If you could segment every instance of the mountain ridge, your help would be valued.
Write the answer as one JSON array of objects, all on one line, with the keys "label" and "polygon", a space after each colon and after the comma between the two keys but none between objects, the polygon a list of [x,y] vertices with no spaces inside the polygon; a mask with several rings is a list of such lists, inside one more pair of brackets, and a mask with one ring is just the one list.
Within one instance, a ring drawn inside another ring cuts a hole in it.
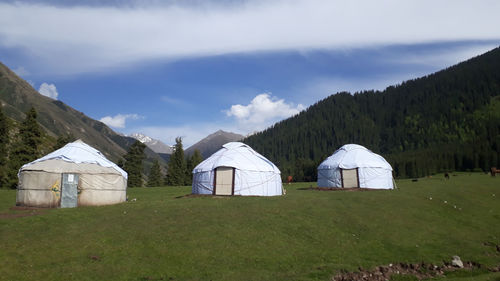
[{"label": "mountain ridge", "polygon": [[354,143],[364,145],[369,149],[386,157],[392,163],[396,177],[415,177],[427,175],[440,171],[480,169],[486,171],[490,165],[498,167],[500,156],[500,98],[500,48],[496,48],[486,53],[429,75],[403,82],[399,85],[387,87],[384,91],[365,91],[352,94],[347,92],[337,93],[317,102],[295,116],[279,122],[267,129],[244,139],[245,142],[277,164],[282,170],[282,175],[289,174],[300,180],[314,180],[318,164],[343,144]]},{"label": "mountain ridge", "polygon": [[222,145],[228,142],[238,141],[242,140],[245,136],[236,133],[228,132],[222,130],[218,130],[199,141],[191,146],[185,150],[185,154],[189,156],[193,154],[195,150],[199,150],[203,158],[205,159],[207,158],[222,147]]},{"label": "mountain ridge", "polygon": [[173,152],[173,147],[166,144],[159,140],[150,137],[140,133],[133,133],[129,135],[128,136],[138,140],[143,143],[147,145],[150,149],[159,154],[172,154]]},{"label": "mountain ridge", "polygon": [[[83,113],[67,105],[63,102],[59,100],[55,100],[40,94],[27,82],[16,74],[6,66],[0,62],[0,99],[5,115],[20,123],[23,120],[27,111],[33,106],[38,114],[37,120],[46,133],[53,137],[71,135],[76,139],[81,139],[88,144],[101,151],[106,157],[115,162],[123,158],[126,153],[128,148],[136,140],[132,138],[120,135],[103,123],[87,116]],[[148,147],[145,151],[147,158],[161,158]]]}]

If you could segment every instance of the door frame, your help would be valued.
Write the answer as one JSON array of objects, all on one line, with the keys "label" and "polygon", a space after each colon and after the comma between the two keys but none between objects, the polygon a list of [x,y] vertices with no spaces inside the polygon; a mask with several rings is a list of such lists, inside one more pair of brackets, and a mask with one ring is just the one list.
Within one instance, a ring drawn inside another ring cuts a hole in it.
[{"label": "door frame", "polygon": [[[351,169],[344,169],[340,168],[341,182],[342,188],[346,188],[344,186],[344,180],[343,171],[346,170],[353,170]],[[359,167],[355,168],[356,172],[357,186],[354,188],[360,188],[359,172],[359,168],[357,168]]]},{"label": "door frame", "polygon": [[[222,167],[227,167],[232,169],[232,181],[231,192],[231,196],[235,195],[234,194],[235,178],[235,169],[234,167],[224,166],[219,166]],[[217,173],[217,169],[220,167],[216,167],[214,170],[214,174],[213,189],[212,195],[217,195],[216,192],[216,185]],[[228,195],[218,195],[221,196],[230,196]]]},{"label": "door frame", "polygon": [[61,208],[62,206],[64,194],[66,189],[64,185],[64,175],[74,175],[76,179],[76,203],[74,207],[78,207],[79,191],[79,186],[80,174],[76,173],[61,173],[61,177],[60,194],[59,207]]}]

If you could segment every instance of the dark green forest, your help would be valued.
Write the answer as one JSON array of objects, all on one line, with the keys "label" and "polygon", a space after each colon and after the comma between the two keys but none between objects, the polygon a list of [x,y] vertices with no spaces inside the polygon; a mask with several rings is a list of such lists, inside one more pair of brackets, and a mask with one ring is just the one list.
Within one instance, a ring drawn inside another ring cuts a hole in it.
[{"label": "dark green forest", "polygon": [[283,178],[291,174],[296,181],[316,181],[316,166],[342,145],[349,143],[360,144],[385,157],[393,167],[394,175],[399,178],[427,176],[439,172],[464,171],[487,171],[493,166],[500,167],[500,47],[487,53],[433,74],[389,87],[382,91],[367,91],[355,93],[342,92],[330,96],[318,102],[296,116],[282,121],[263,131],[248,137],[244,141],[276,164],[281,170]]}]

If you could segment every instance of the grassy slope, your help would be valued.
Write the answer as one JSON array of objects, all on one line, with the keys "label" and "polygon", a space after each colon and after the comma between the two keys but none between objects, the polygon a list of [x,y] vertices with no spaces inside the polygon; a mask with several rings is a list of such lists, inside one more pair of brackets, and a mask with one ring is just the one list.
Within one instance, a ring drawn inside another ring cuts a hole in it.
[{"label": "grassy slope", "polygon": [[[340,269],[353,270],[398,262],[428,262],[439,263],[457,254],[464,260],[472,260],[488,266],[500,265],[500,254],[492,245],[500,245],[500,177],[493,178],[482,174],[459,174],[448,181],[435,177],[414,182],[403,180],[397,182],[399,191],[329,192],[297,189],[310,184],[295,184],[287,187],[287,196],[270,198],[246,197],[191,197],[175,198],[190,192],[189,187],[171,188],[129,189],[129,197],[138,201],[113,206],[47,210],[43,215],[19,218],[0,219],[0,280],[140,280],[169,280],[286,280],[327,280]],[[15,203],[15,191],[0,190],[0,213],[13,213],[26,212],[8,210]],[[445,280],[498,280],[500,276],[496,273],[469,277],[458,274]]]}]

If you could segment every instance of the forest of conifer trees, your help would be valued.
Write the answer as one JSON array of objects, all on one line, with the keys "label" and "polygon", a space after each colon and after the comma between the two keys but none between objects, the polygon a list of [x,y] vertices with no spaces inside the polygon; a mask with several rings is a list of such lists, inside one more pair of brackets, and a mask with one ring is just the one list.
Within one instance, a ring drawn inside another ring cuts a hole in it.
[{"label": "forest of conifer trees", "polygon": [[278,123],[264,131],[248,137],[244,141],[279,166],[283,176],[292,175],[297,181],[315,181],[317,165],[345,143],[356,143],[384,156],[392,165],[396,178],[419,177],[440,172],[463,170],[487,171],[492,166],[500,166],[500,49],[496,48],[488,53],[431,75],[389,87],[383,91],[368,91],[352,94],[345,92],[335,94],[313,105],[306,110],[293,117]]}]

